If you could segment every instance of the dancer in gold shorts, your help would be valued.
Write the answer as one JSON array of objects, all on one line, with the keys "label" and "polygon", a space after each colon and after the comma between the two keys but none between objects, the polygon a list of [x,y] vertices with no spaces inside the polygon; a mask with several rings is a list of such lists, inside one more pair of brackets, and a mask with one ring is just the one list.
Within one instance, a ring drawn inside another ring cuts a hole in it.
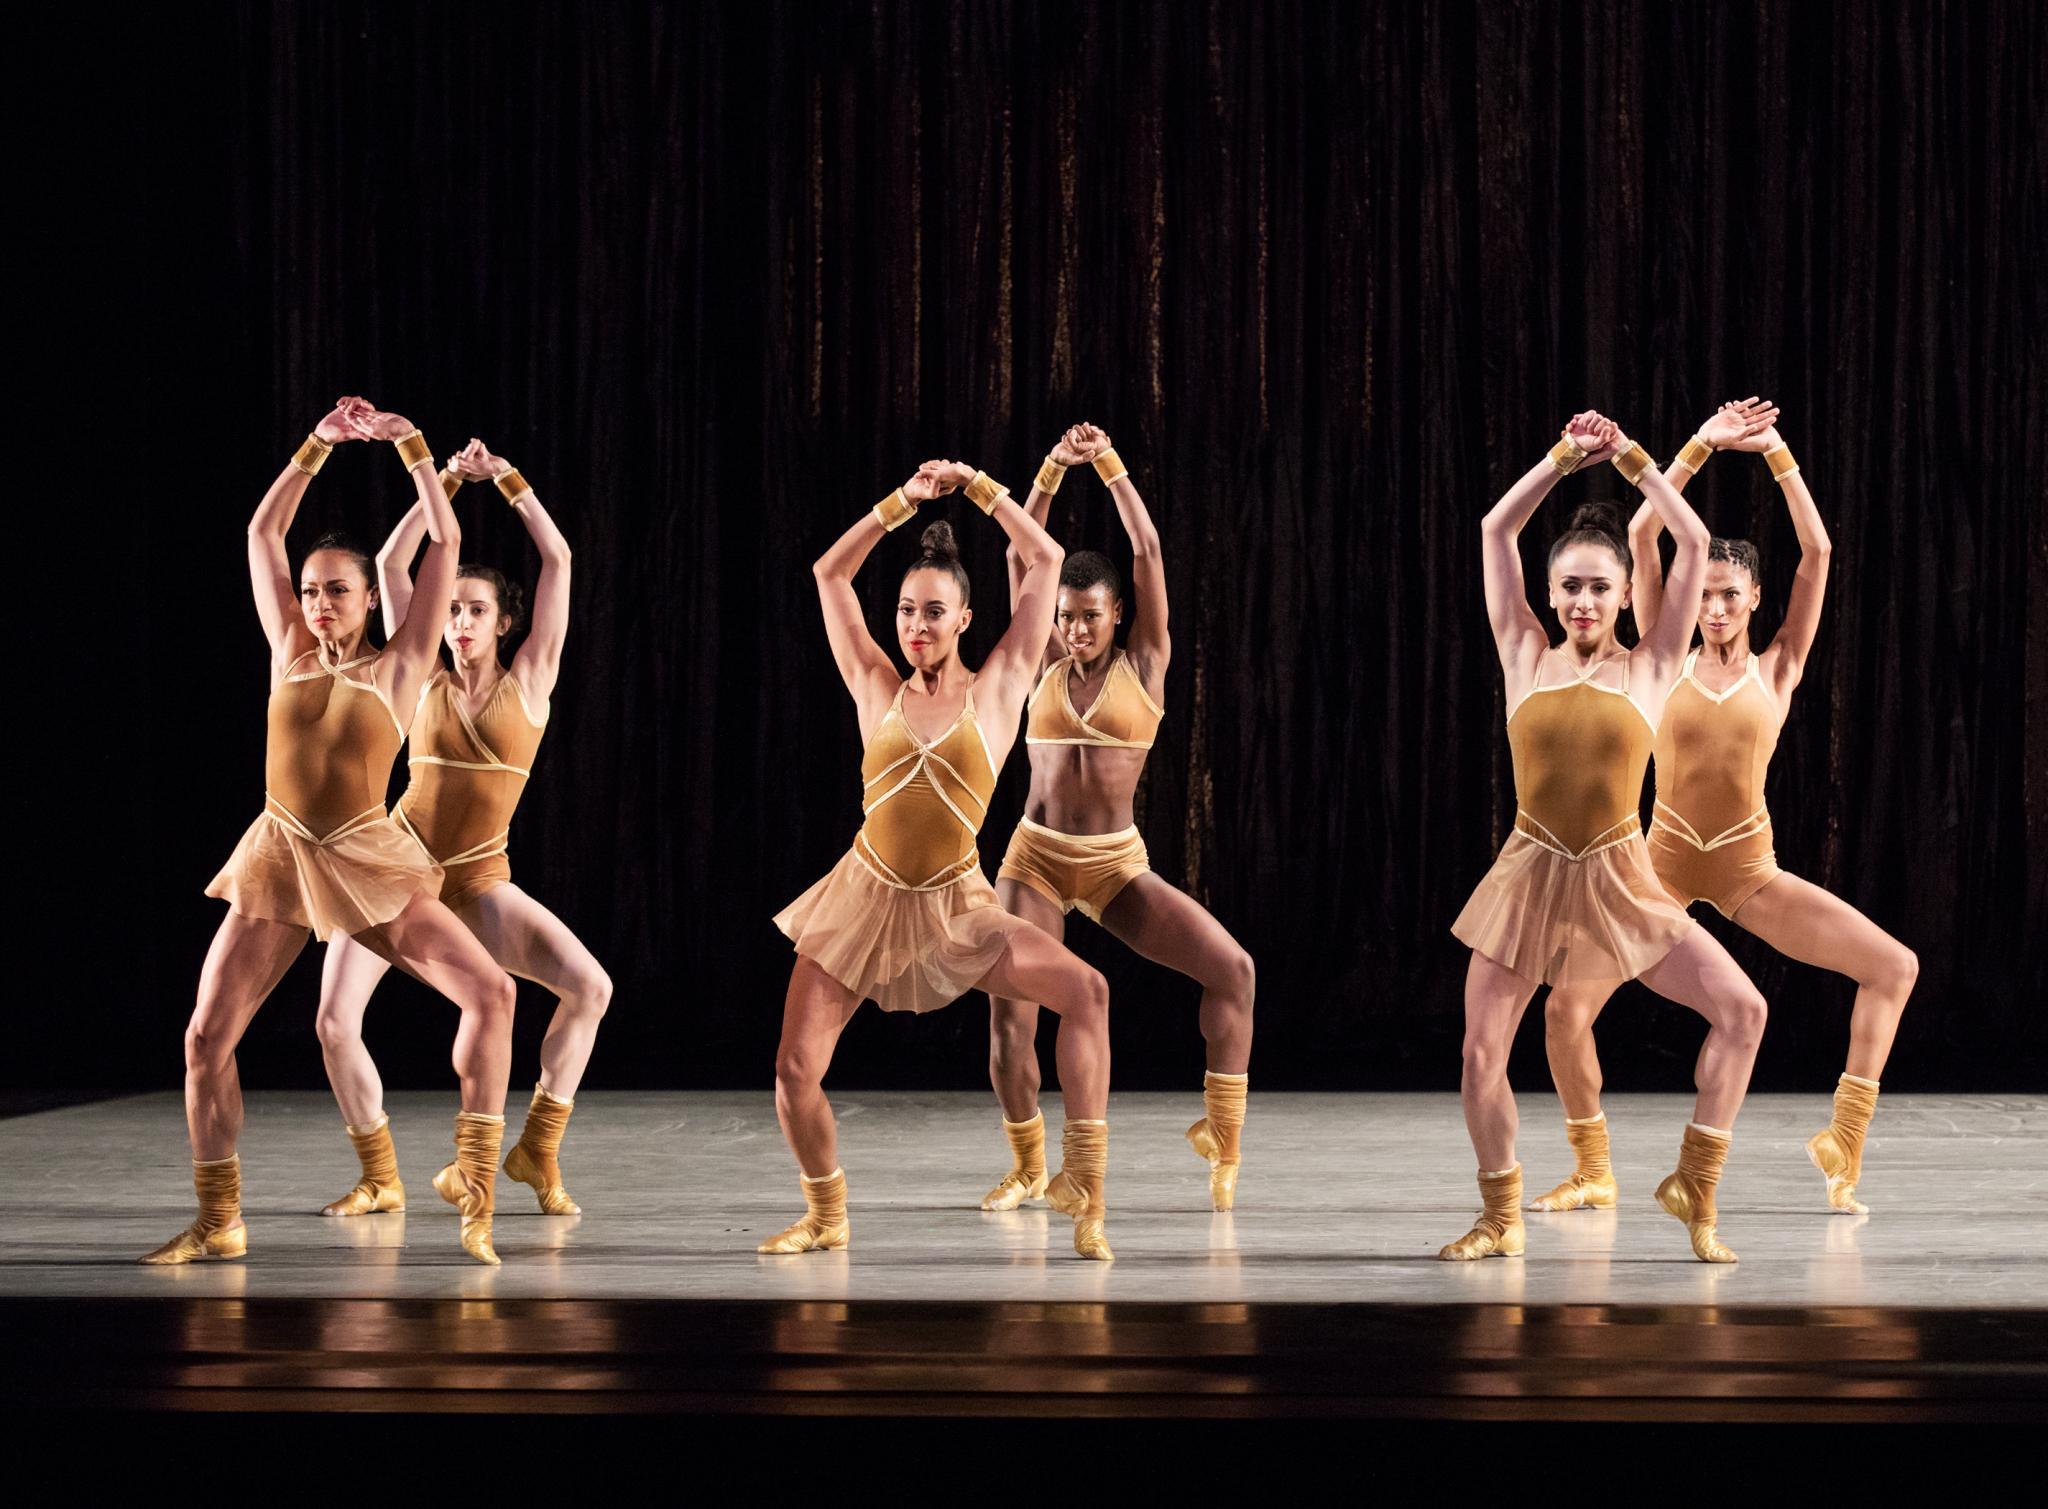
[{"label": "dancer in gold shorts", "polygon": [[[564,1185],[557,1154],[611,993],[611,981],[594,956],[561,919],[511,881],[509,825],[526,785],[545,729],[569,622],[570,547],[536,494],[517,470],[475,440],[449,462],[444,481],[451,497],[464,480],[491,481],[528,530],[541,559],[530,622],[520,589],[495,567],[461,565],[441,632],[450,660],[423,685],[410,727],[411,784],[398,805],[396,819],[445,872],[440,896],[508,973],[545,985],[559,1000],[540,1053],[541,1067],[521,1136],[503,1160],[507,1175],[532,1187],[542,1213],[571,1216],[580,1210]],[[381,956],[343,936],[329,943],[317,1024],[331,1084],[362,1167],[358,1183],[322,1214],[348,1216],[405,1209],[405,1196],[376,1066],[362,1040],[362,1022],[371,995],[388,966]],[[414,596],[409,571],[425,526],[417,506],[397,526],[377,559],[386,622],[402,621]],[[443,1197],[458,1205],[469,1194],[463,1166],[452,1164],[433,1181]],[[525,635],[507,666],[502,651],[514,634]]]},{"label": "dancer in gold shorts", "polygon": [[[1657,796],[1648,846],[1655,873],[1681,906],[1703,901],[1789,957],[1848,975],[1857,982],[1846,1066],[1837,1083],[1831,1124],[1807,1141],[1807,1155],[1824,1175],[1829,1208],[1854,1215],[1867,1211],[1857,1196],[1864,1140],[1876,1103],[1881,1075],[1918,970],[1916,955],[1845,901],[1778,867],[1764,790],[1767,770],[1817,632],[1830,557],[1830,541],[1804,476],[1773,423],[1776,410],[1753,399],[1724,406],[1681,451],[1666,477],[1679,490],[1718,448],[1763,453],[1782,492],[1802,551],[1780,627],[1760,655],[1750,647],[1752,615],[1762,600],[1759,553],[1748,541],[1713,539],[1696,618],[1702,643],[1689,654],[1664,710],[1655,745]],[[1572,1176],[1530,1207],[1555,1211],[1614,1204],[1617,1196],[1600,1093],[1602,1079],[1592,1027],[1609,993],[1595,985],[1554,990],[1546,1004],[1546,1047],[1578,1163]],[[1658,544],[1661,521],[1646,507],[1631,524],[1634,613],[1641,633],[1650,635],[1666,605]],[[1677,597],[1675,584],[1671,616],[1689,622],[1690,599]]]},{"label": "dancer in gold shorts", "polygon": [[1497,859],[1452,926],[1471,952],[1465,990],[1463,1109],[1478,1161],[1484,1210],[1474,1228],[1439,1254],[1452,1261],[1523,1253],[1525,1242],[1515,1103],[1505,1070],[1514,1032],[1535,990],[1640,978],[1656,992],[1702,1013],[1710,1028],[1695,1071],[1699,1093],[1674,1172],[1658,1187],[1659,1202],[1688,1226],[1694,1253],[1707,1262],[1735,1261],[1716,1233],[1715,1193],[1765,1021],[1765,1001],[1727,952],[1664,893],[1651,866],[1637,810],[1654,731],[1678,675],[1690,631],[1666,621],[1630,650],[1616,643],[1616,624],[1629,599],[1629,555],[1613,510],[1582,506],[1549,551],[1549,599],[1566,635],[1555,648],[1526,597],[1518,541],[1521,528],[1562,476],[1610,458],[1678,539],[1672,590],[1687,597],[1700,589],[1707,561],[1708,531],[1642,450],[1597,412],[1576,415],[1551,453],[1507,491],[1482,522],[1483,565],[1488,611],[1504,675],[1518,813]]},{"label": "dancer in gold shorts", "polygon": [[[759,1248],[779,1255],[848,1245],[850,1229],[834,1119],[821,1086],[839,1035],[865,998],[887,1010],[932,1011],[977,986],[995,995],[1042,1000],[1064,1017],[1057,1050],[1068,1115],[1065,1166],[1047,1197],[1074,1219],[1074,1249],[1088,1259],[1112,1257],[1104,1232],[1109,1057],[1107,987],[1102,977],[1044,932],[1003,910],[981,869],[975,842],[1002,763],[1011,746],[1052,620],[1062,551],[997,482],[960,463],[933,460],[861,518],[813,567],[834,658],[855,706],[863,742],[863,827],[834,868],[774,919],[798,954],[786,996],[776,1071],[777,1113],[799,1165],[808,1214]],[[1010,540],[1021,579],[1006,631],[977,674],[963,664],[959,640],[972,621],[969,585],[949,524],[932,524],[902,581],[894,615],[898,645],[912,672],[907,681],[869,633],[852,579],[882,536],[913,518],[920,504],[957,490],[995,518]]]},{"label": "dancer in gold shorts", "polygon": [[[455,582],[461,535],[424,441],[409,421],[346,398],[316,428],[268,490],[248,528],[248,557],[256,606],[272,654],[265,808],[207,891],[230,905],[207,956],[186,1038],[186,1107],[200,1211],[192,1226],[142,1259],[159,1265],[244,1255],[249,1240],[240,1213],[239,1139],[244,1113],[234,1050],[247,1026],[311,934],[323,941],[348,936],[442,992],[462,1010],[453,1056],[463,1095],[456,1130],[458,1162],[467,1172],[482,1154],[477,1128],[502,1121],[510,1052],[513,982],[438,897],[442,871],[383,807],[389,773],[405,733],[397,708],[411,708],[432,669],[440,614],[405,614],[381,652],[367,640],[368,617],[377,600],[367,558],[333,539],[316,542],[294,584],[283,542],[309,482],[339,445],[362,439],[393,440],[414,484],[429,544],[420,579],[430,604],[445,598]],[[463,1246],[481,1261],[492,1263],[489,1203],[472,1199],[463,1206]]]},{"label": "dancer in gold shorts", "polygon": [[[1095,551],[1071,554],[1061,574],[1056,620],[1029,709],[1026,737],[1031,769],[1030,794],[999,871],[997,892],[1006,909],[1062,939],[1066,914],[1077,909],[1142,955],[1196,980],[1203,987],[1199,1019],[1207,1050],[1203,1116],[1186,1133],[1197,1154],[1209,1162],[1212,1208],[1232,1210],[1239,1169],[1251,1045],[1255,974],[1252,958],[1201,904],[1152,871],[1134,813],[1135,793],[1163,714],[1163,687],[1170,655],[1167,588],[1158,532],[1128,471],[1101,429],[1086,423],[1069,430],[1047,456],[1026,504],[1029,515],[1043,524],[1067,469],[1089,461],[1108,487],[1132,546],[1137,615],[1123,647],[1115,640],[1125,609],[1116,567]],[[1048,1186],[1035,1038],[1039,1007],[1032,1000],[992,999],[990,1069],[1012,1155],[1012,1167],[983,1200],[983,1209],[1005,1211],[1044,1194]],[[1013,557],[1013,596],[1023,581]]]}]

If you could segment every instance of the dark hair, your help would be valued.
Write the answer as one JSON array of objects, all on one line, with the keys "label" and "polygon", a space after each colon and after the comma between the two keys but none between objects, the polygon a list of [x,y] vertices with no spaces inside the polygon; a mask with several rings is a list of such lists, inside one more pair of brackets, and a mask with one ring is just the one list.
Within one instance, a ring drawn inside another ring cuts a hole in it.
[{"label": "dark hair", "polygon": [[1098,585],[1106,586],[1112,599],[1120,598],[1122,589],[1121,578],[1114,564],[1106,555],[1092,550],[1076,551],[1067,556],[1059,580],[1060,587],[1080,591],[1085,591]]},{"label": "dark hair", "polygon": [[1760,554],[1756,546],[1747,540],[1715,537],[1710,540],[1708,552],[1709,561],[1722,560],[1747,571],[1753,583],[1761,583]]},{"label": "dark hair", "polygon": [[921,553],[905,570],[905,579],[912,572],[922,569],[933,569],[949,573],[958,585],[964,607],[969,603],[971,596],[970,581],[960,557],[959,548],[950,523],[941,519],[926,527],[920,538]]},{"label": "dark hair", "polygon": [[526,621],[525,592],[520,584],[511,580],[495,567],[478,563],[461,563],[457,569],[457,578],[471,578],[484,580],[493,587],[501,617],[507,624],[506,635],[510,635],[524,628]]},{"label": "dark hair", "polygon": [[1619,511],[1612,504],[1592,502],[1580,505],[1573,513],[1569,527],[1551,545],[1546,568],[1553,567],[1557,556],[1566,549],[1576,544],[1590,544],[1610,550],[1618,559],[1625,577],[1632,572],[1632,555],[1626,542],[1625,527]]},{"label": "dark hair", "polygon": [[330,530],[315,539],[308,550],[307,556],[322,551],[336,551],[349,556],[373,589],[377,583],[374,562],[371,556],[360,547],[353,537],[342,531]]}]

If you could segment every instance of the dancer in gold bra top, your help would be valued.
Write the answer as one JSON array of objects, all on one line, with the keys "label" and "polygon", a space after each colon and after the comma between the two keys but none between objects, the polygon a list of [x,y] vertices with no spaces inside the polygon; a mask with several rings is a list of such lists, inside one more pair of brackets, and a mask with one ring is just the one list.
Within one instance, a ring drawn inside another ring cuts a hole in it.
[{"label": "dancer in gold bra top", "polygon": [[[834,657],[858,713],[862,736],[862,828],[834,868],[774,919],[796,950],[776,1064],[777,1113],[799,1164],[808,1213],[759,1249],[782,1255],[848,1245],[850,1230],[833,1116],[820,1086],[839,1035],[864,998],[890,1010],[926,1011],[946,1005],[971,988],[1044,1000],[1063,1016],[1058,1055],[1070,1122],[1086,1132],[1070,1144],[1056,1192],[1075,1222],[1074,1247],[1084,1258],[1111,1258],[1104,1230],[1108,1082],[1107,987],[1101,976],[1044,933],[1001,909],[979,863],[976,838],[1051,625],[1062,551],[997,482],[960,463],[934,460],[862,518],[813,566]],[[907,682],[868,631],[852,578],[883,535],[913,518],[919,505],[956,490],[994,517],[1009,537],[1023,576],[1008,628],[977,674],[963,666],[959,640],[972,621],[968,580],[949,526],[937,522],[924,532],[922,553],[903,577],[896,608],[897,642],[913,672]]]},{"label": "dancer in gold bra top", "polygon": [[[248,1238],[240,1214],[241,1093],[234,1054],[244,1030],[311,934],[324,940],[350,938],[407,968],[462,1008],[455,1058],[465,1118],[501,1118],[509,1056],[513,985],[437,896],[442,872],[383,807],[386,784],[404,732],[395,709],[412,705],[431,668],[437,625],[432,615],[401,615],[382,651],[371,649],[365,634],[375,596],[365,556],[329,538],[315,545],[294,585],[283,541],[311,479],[338,445],[361,439],[394,440],[414,484],[430,545],[421,575],[436,597],[453,583],[460,535],[423,439],[410,423],[351,397],[327,415],[270,487],[248,528],[248,555],[256,606],[273,656],[264,810],[207,890],[230,906],[208,953],[186,1041],[186,1102],[200,1212],[192,1226],[142,1260],[156,1265],[244,1255]],[[488,1209],[464,1210],[463,1246],[493,1264]],[[458,1157],[474,1161],[468,1120],[457,1118]]]},{"label": "dancer in gold bra top", "polygon": [[[1158,532],[1126,467],[1099,427],[1087,423],[1068,430],[1046,458],[1027,502],[1027,513],[1044,523],[1067,468],[1089,462],[1107,485],[1132,546],[1137,615],[1122,649],[1115,642],[1124,607],[1116,568],[1092,550],[1069,555],[1061,575],[1057,616],[1029,709],[1026,738],[1031,768],[1031,793],[999,870],[997,893],[1007,909],[1063,939],[1066,914],[1077,909],[1143,955],[1194,979],[1202,986],[1199,1020],[1207,1047],[1203,1116],[1186,1133],[1197,1154],[1209,1162],[1212,1206],[1222,1212],[1232,1209],[1240,1165],[1254,994],[1252,958],[1201,904],[1152,871],[1135,818],[1135,792],[1164,713],[1160,702],[1171,651],[1165,574]],[[1007,1210],[1048,1193],[1048,1182],[1035,1036],[1039,1008],[1032,1000],[992,999],[990,1065],[1013,1165],[983,1200],[983,1209]]]},{"label": "dancer in gold bra top", "polygon": [[[1772,422],[1777,410],[1753,400],[1727,405],[1701,428],[1666,475],[1679,490],[1718,448],[1763,452],[1784,498],[1802,550],[1781,625],[1761,654],[1750,648],[1750,624],[1761,598],[1759,553],[1746,540],[1713,540],[1696,616],[1685,597],[1666,604],[1655,513],[1640,510],[1630,530],[1635,564],[1632,591],[1637,626],[1648,635],[1667,606],[1673,617],[1698,626],[1702,643],[1688,655],[1659,725],[1655,756],[1657,795],[1648,851],[1660,881],[1681,905],[1702,901],[1792,958],[1848,975],[1857,982],[1847,1062],[1836,1086],[1831,1124],[1807,1141],[1807,1155],[1825,1176],[1828,1207],[1844,1214],[1866,1213],[1857,1195],[1864,1143],[1891,1045],[1918,972],[1916,955],[1846,902],[1778,867],[1763,785],[1780,729],[1816,637],[1830,554],[1829,539],[1802,473]],[[1533,1204],[1544,1211],[1614,1204],[1617,1195],[1600,1096],[1601,1071],[1591,1028],[1610,992],[1599,984],[1554,991],[1546,1005],[1546,1043],[1577,1163],[1572,1176]]]},{"label": "dancer in gold bra top", "polygon": [[1517,1116],[1505,1066],[1516,1027],[1537,986],[1635,978],[1706,1017],[1710,1030],[1698,1062],[1696,1112],[1682,1139],[1678,1169],[1658,1189],[1660,1204],[1687,1223],[1695,1254],[1708,1262],[1734,1261],[1716,1231],[1715,1191],[1761,1034],[1765,1002],[1723,948],[1664,894],[1649,860],[1637,808],[1656,723],[1679,672],[1686,636],[1667,624],[1630,650],[1616,643],[1615,624],[1627,602],[1628,554],[1611,509],[1583,506],[1549,552],[1549,598],[1566,636],[1556,649],[1526,599],[1518,540],[1520,529],[1560,477],[1610,457],[1681,541],[1672,579],[1693,592],[1704,574],[1708,537],[1698,518],[1613,422],[1591,412],[1576,416],[1551,454],[1516,483],[1488,513],[1482,528],[1487,606],[1505,678],[1518,813],[1499,855],[1451,929],[1472,950],[1465,988],[1463,1107],[1478,1161],[1484,1209],[1474,1228],[1439,1254],[1452,1261],[1522,1253],[1526,1239],[1516,1149]]},{"label": "dancer in gold bra top", "polygon": [[[508,1175],[531,1186],[543,1214],[576,1215],[580,1209],[564,1185],[558,1157],[576,1094],[611,994],[611,981],[592,953],[560,918],[512,882],[508,833],[547,725],[569,621],[571,558],[569,546],[537,494],[516,469],[475,439],[448,463],[449,494],[465,480],[491,481],[532,537],[541,561],[530,621],[521,590],[495,567],[461,565],[441,629],[449,660],[423,685],[410,725],[411,782],[397,808],[397,821],[445,872],[440,896],[506,971],[552,990],[558,1002],[540,1053],[540,1071],[521,1136],[503,1159]],[[366,1007],[387,966],[377,954],[341,938],[329,944],[317,1023],[328,1074],[362,1170],[356,1185],[322,1213],[344,1217],[403,1210],[406,1200],[377,1068],[361,1037]],[[423,517],[416,508],[401,520],[377,558],[386,615],[403,617],[414,596],[408,570],[422,537]],[[433,1181],[444,1198],[459,1204],[465,1192],[461,1166],[449,1165]],[[507,666],[502,651],[513,635],[524,635]]]}]

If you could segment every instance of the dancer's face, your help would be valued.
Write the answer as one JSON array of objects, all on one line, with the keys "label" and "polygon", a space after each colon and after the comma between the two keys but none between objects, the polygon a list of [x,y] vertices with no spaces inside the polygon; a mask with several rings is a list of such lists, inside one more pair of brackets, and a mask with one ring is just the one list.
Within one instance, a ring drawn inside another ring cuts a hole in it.
[{"label": "dancer's face", "polygon": [[1620,614],[1629,607],[1629,586],[1619,558],[1606,547],[1581,541],[1560,551],[1551,565],[1550,602],[1572,644],[1582,651],[1592,650],[1613,638]]},{"label": "dancer's face", "polygon": [[502,612],[494,584],[484,578],[462,577],[456,581],[444,633],[444,641],[458,664],[468,667],[478,666],[496,657],[499,642],[510,626]]},{"label": "dancer's face", "polygon": [[1700,606],[1699,625],[1703,637],[1710,645],[1725,646],[1747,634],[1752,613],[1760,601],[1760,589],[1745,567],[1726,560],[1711,560],[1708,565]]},{"label": "dancer's face", "polygon": [[927,567],[913,570],[905,576],[900,591],[896,620],[900,648],[914,670],[932,670],[955,654],[958,639],[971,622],[972,611],[963,603],[959,585],[950,572]]},{"label": "dancer's face", "polygon": [[310,553],[303,564],[298,596],[304,622],[317,639],[329,642],[345,641],[360,635],[377,598],[357,560],[347,552],[328,548]]},{"label": "dancer's face", "polygon": [[1123,605],[1112,597],[1107,583],[1097,583],[1085,589],[1062,587],[1058,595],[1056,626],[1070,655],[1083,667],[1091,665],[1114,647],[1114,628],[1121,620]]}]

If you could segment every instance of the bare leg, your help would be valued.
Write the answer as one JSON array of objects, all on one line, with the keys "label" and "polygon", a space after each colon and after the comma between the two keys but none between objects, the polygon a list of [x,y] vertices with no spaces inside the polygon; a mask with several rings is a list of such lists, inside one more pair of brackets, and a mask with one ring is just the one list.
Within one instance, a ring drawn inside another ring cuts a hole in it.
[{"label": "bare leg", "polygon": [[1154,873],[1133,877],[1104,911],[1103,922],[1108,930],[1142,956],[1201,983],[1200,1025],[1207,1047],[1207,1068],[1220,1074],[1246,1074],[1253,1035],[1255,963],[1221,923],[1198,902]]},{"label": "bare leg", "polygon": [[1471,956],[1465,989],[1465,1025],[1461,1095],[1467,1127],[1481,1171],[1504,1171],[1514,1167],[1518,1116],[1507,1074],[1508,1051],[1536,985],[1476,951]]},{"label": "bare leg", "polygon": [[1848,976],[1857,982],[1846,1072],[1870,1081],[1880,1080],[1904,1009],[1918,976],[1918,956],[1845,901],[1795,875],[1783,873],[1760,889],[1738,911],[1735,921],[1786,956]]},{"label": "bare leg", "polygon": [[835,1122],[821,1083],[841,1033],[862,1001],[809,958],[798,956],[786,993],[782,1032],[775,1065],[777,1118],[805,1176],[820,1179],[838,1170]]},{"label": "bare leg", "polygon": [[579,938],[554,913],[509,882],[475,896],[457,913],[500,966],[514,976],[535,981],[555,994],[559,1001],[542,1045],[540,1083],[547,1092],[563,1100],[573,1100],[592,1053],[598,1029],[611,999],[612,983],[607,973]]},{"label": "bare leg", "polygon": [[346,1124],[369,1127],[383,1115],[383,1088],[378,1070],[362,1039],[362,1026],[370,998],[390,965],[376,953],[345,936],[335,936],[326,947],[316,1028],[330,1085]]},{"label": "bare leg", "polygon": [[1615,988],[1611,981],[1552,988],[1545,1002],[1545,1041],[1549,1066],[1567,1118],[1586,1119],[1600,1115],[1603,1077],[1592,1027]]},{"label": "bare leg", "polygon": [[[1040,1074],[1035,1042],[1040,1007],[1035,1000],[1021,1000],[991,994],[990,1078],[1005,1119],[1013,1123],[1029,1122],[1039,1114]],[[1064,940],[1064,916],[1060,908],[1029,886],[1010,878],[997,881],[997,894],[1005,910],[1038,926],[1055,940]]]},{"label": "bare leg", "polygon": [[453,1053],[453,1066],[461,1082],[461,1105],[465,1112],[502,1117],[509,1074],[515,989],[511,978],[493,960],[479,941],[440,900],[421,893],[393,920],[354,936],[367,948],[410,972],[454,1003],[462,1011]]},{"label": "bare leg", "polygon": [[186,1071],[185,1100],[194,1160],[209,1163],[235,1154],[244,1120],[235,1050],[250,1021],[302,949],[309,935],[303,927],[245,916],[230,911],[218,928],[202,969],[197,1004],[185,1036]]},{"label": "bare leg", "polygon": [[1666,998],[1693,1009],[1706,1018],[1710,1028],[1697,1062],[1695,1123],[1727,1132],[1732,1130],[1746,1092],[1767,1016],[1766,1001],[1722,945],[1702,928],[1695,926],[1655,965],[1641,975],[1642,983]]}]

